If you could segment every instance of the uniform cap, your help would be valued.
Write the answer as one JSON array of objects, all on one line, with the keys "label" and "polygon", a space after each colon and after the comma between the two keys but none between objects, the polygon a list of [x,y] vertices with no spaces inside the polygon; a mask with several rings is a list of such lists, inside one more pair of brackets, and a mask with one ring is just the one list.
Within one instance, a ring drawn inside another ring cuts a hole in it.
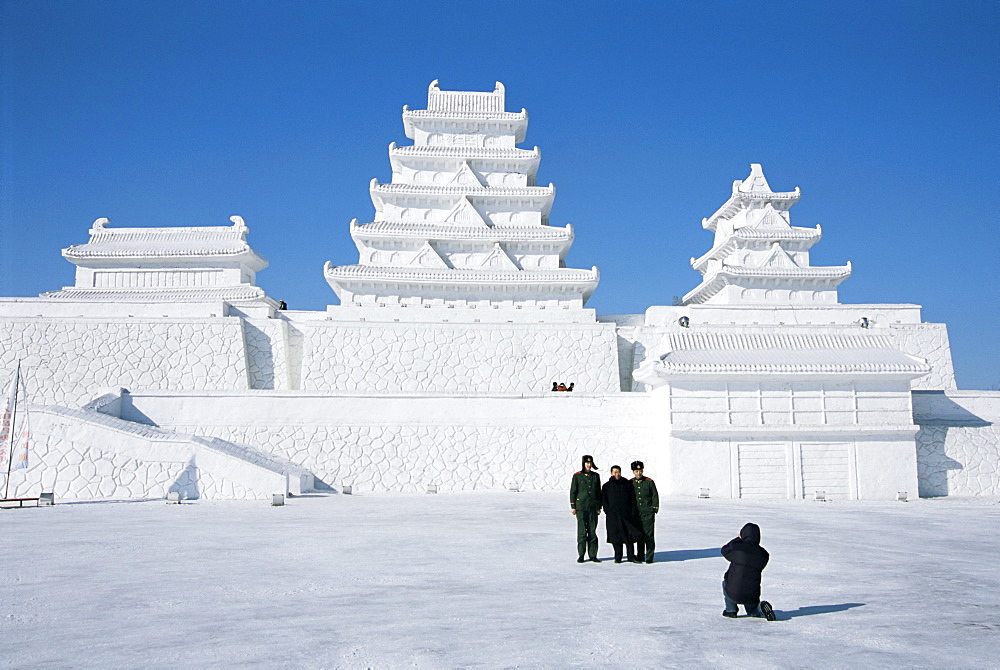
[{"label": "uniform cap", "polygon": [[642,461],[633,461],[631,464],[631,468],[633,471],[636,470],[644,469],[644,465]]}]

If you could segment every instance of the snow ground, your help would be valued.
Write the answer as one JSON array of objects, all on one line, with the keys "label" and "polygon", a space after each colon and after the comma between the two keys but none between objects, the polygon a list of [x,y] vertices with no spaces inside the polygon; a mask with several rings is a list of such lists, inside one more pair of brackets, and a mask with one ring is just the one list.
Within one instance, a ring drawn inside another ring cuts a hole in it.
[{"label": "snow ground", "polygon": [[[262,667],[742,667],[761,664],[780,667],[999,667],[1000,615],[996,558],[1000,555],[1000,504],[995,500],[942,499],[895,503],[666,499],[658,521],[656,564],[575,563],[575,522],[562,493],[479,493],[426,495],[305,496],[275,508],[264,502],[196,502],[170,506],[161,501],[58,504],[50,508],[0,511],[0,667],[214,667],[244,664]],[[764,575],[764,597],[772,602],[780,620],[724,619],[720,582],[727,564],[717,551],[747,521],[757,522],[772,560]],[[601,528],[601,557],[611,555]]]}]

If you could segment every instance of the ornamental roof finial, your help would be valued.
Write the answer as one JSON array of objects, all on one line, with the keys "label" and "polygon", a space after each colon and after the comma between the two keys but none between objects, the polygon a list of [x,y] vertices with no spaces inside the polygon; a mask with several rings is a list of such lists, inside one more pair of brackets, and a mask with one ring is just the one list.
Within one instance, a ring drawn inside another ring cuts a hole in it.
[{"label": "ornamental roof finial", "polygon": [[751,173],[742,183],[738,190],[744,192],[772,192],[770,187],[763,173],[761,164],[755,163],[751,165]]}]

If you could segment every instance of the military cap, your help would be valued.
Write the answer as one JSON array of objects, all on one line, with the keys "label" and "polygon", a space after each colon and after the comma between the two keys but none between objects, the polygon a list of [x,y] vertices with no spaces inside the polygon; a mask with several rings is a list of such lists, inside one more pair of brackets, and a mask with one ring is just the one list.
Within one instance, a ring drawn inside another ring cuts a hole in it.
[{"label": "military cap", "polygon": [[633,461],[631,464],[631,468],[633,471],[636,470],[640,470],[644,469],[644,465],[642,461]]}]

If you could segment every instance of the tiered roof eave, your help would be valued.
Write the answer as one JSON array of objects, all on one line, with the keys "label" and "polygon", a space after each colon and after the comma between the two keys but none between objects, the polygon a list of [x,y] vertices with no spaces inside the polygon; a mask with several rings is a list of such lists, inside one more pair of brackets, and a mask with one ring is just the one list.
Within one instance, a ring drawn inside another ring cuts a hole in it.
[{"label": "tiered roof eave", "polygon": [[350,225],[350,234],[354,240],[419,239],[432,241],[439,240],[469,240],[495,242],[560,242],[570,246],[575,237],[571,223],[564,227],[556,227],[547,225],[518,227],[506,226],[477,226],[429,222],[419,223],[380,221],[360,223],[355,218]]},{"label": "tiered roof eave", "polygon": [[381,213],[386,203],[393,203],[408,206],[404,203],[417,201],[438,203],[442,205],[453,205],[464,197],[478,201],[516,200],[544,216],[549,216],[555,197],[555,186],[551,183],[545,186],[500,187],[482,186],[441,186],[381,183],[373,178],[370,183],[370,195],[377,212]]},{"label": "tiered roof eave", "polygon": [[780,288],[788,288],[820,290],[830,290],[835,288],[852,274],[852,265],[849,260],[844,266],[785,268],[764,268],[728,265],[724,264],[717,270],[705,275],[702,282],[683,297],[682,304],[703,304],[728,285],[748,286],[753,285],[760,288],[769,288],[780,282]]},{"label": "tiered roof eave", "polygon": [[387,295],[400,295],[410,292],[421,294],[433,289],[443,294],[453,294],[467,300],[501,300],[508,291],[522,296],[534,294],[539,300],[550,299],[559,295],[581,297],[585,303],[599,284],[599,272],[596,266],[589,270],[562,268],[538,271],[486,271],[437,268],[417,268],[356,265],[334,266],[328,261],[324,268],[324,277],[339,298],[345,289],[353,293],[388,291]]},{"label": "tiered roof eave", "polygon": [[788,211],[801,197],[800,187],[796,187],[793,192],[774,192],[769,186],[765,178],[760,164],[751,164],[751,175],[745,180],[734,180],[732,187],[732,193],[728,200],[713,214],[702,221],[703,228],[714,232],[720,220],[732,218],[741,210],[759,206],[769,203],[778,211]]},{"label": "tiered roof eave", "polygon": [[927,361],[901,351],[885,336],[863,336],[840,333],[818,335],[770,334],[701,333],[694,331],[689,333],[676,333],[669,336],[669,351],[658,358],[646,362],[634,373],[637,380],[653,386],[676,380],[754,378],[767,377],[788,379],[845,377],[850,379],[873,378],[910,380],[926,375],[931,369]]},{"label": "tiered roof eave", "polygon": [[411,110],[404,105],[402,115],[405,136],[410,139],[415,139],[417,127],[432,130],[442,130],[460,124],[475,124],[479,126],[494,127],[500,132],[514,136],[515,143],[524,142],[528,123],[528,113],[523,107],[520,112],[486,112]]},{"label": "tiered roof eave", "polygon": [[240,216],[232,216],[233,226],[150,228],[110,228],[108,218],[96,219],[90,231],[91,238],[87,243],[70,246],[62,251],[62,256],[75,265],[89,267],[133,266],[137,263],[161,267],[180,265],[209,265],[214,264],[241,265],[255,273],[268,267],[268,261],[249,246],[245,239],[248,229]]},{"label": "tiered roof eave", "polygon": [[400,170],[404,164],[419,166],[423,164],[433,165],[443,160],[455,163],[470,162],[487,169],[499,165],[515,165],[519,171],[533,179],[537,173],[541,158],[541,152],[537,146],[530,150],[518,148],[485,148],[455,147],[435,145],[411,146],[398,146],[394,142],[389,145],[390,164],[394,172]]},{"label": "tiered roof eave", "polygon": [[812,248],[822,237],[822,227],[818,225],[814,228],[790,227],[786,230],[777,231],[772,229],[763,230],[746,227],[737,230],[731,235],[700,257],[691,259],[691,266],[702,273],[707,262],[714,259],[723,259],[730,253],[738,248],[746,248],[751,245],[772,244],[779,241],[786,250],[804,251]]}]

